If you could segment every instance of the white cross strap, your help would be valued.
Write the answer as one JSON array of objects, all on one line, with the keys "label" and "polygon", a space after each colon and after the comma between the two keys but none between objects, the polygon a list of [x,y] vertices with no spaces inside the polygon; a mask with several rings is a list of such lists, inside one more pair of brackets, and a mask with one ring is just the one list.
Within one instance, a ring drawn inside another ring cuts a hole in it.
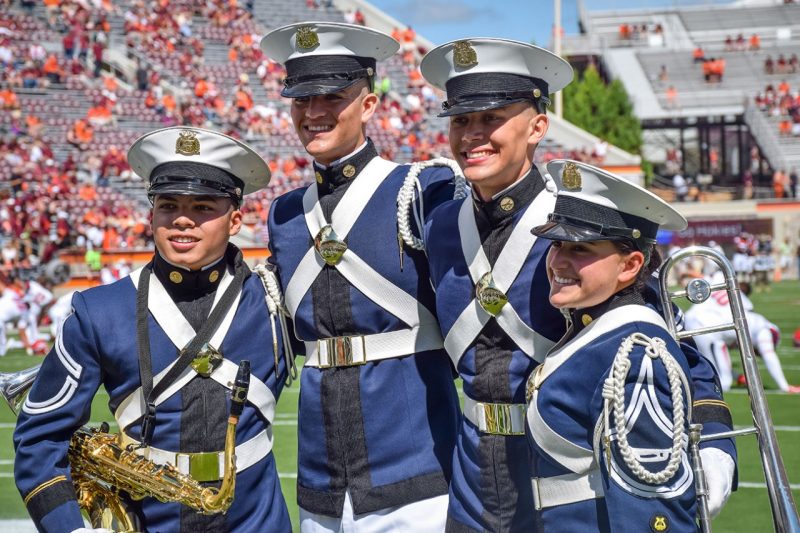
[{"label": "white cross strap", "polygon": [[[348,247],[334,266],[348,282],[370,300],[405,323],[410,328],[391,332],[306,342],[306,365],[326,368],[336,363],[359,364],[369,361],[412,354],[420,351],[441,348],[443,343],[435,318],[430,311],[408,293],[383,276]],[[382,181],[398,165],[376,157],[366,166],[348,189],[332,214],[330,225],[340,240],[344,240]],[[290,315],[294,318],[301,301],[326,263],[312,246],[306,253],[289,281],[285,294],[285,299]],[[307,189],[303,199],[306,225],[311,236],[315,237],[327,222],[318,201],[317,188],[313,185]],[[341,350],[333,348],[329,346],[339,346]]]},{"label": "white cross strap", "polygon": [[[330,225],[343,241],[383,180],[398,165],[376,156],[367,164],[347,190],[333,212]],[[293,319],[302,299],[326,263],[312,246],[300,262],[287,285],[284,296],[288,310]],[[316,237],[319,232],[327,223],[318,200],[318,193],[316,185],[312,184],[306,191],[303,197],[304,214],[307,227],[312,238]]]},{"label": "white cross strap", "polygon": [[[472,199],[465,199],[460,209],[458,224],[463,255],[468,265],[472,283],[476,284],[485,273],[491,272],[497,288],[507,294],[516,279],[536,240],[530,231],[535,226],[544,223],[554,204],[554,196],[544,191],[529,205],[516,225],[492,269],[482,246],[475,218]],[[456,368],[461,357],[492,316],[480,306],[477,299],[473,298],[457,319],[446,336],[444,345]],[[507,302],[495,318],[500,326],[523,352],[540,362],[553,343],[524,323],[515,310],[511,302]]]}]

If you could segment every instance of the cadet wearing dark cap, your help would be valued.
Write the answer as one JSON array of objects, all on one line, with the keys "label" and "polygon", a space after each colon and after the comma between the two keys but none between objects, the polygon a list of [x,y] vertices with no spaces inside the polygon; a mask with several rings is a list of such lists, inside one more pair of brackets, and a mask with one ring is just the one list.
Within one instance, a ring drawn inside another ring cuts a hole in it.
[{"label": "cadet wearing dark cap", "polygon": [[146,531],[289,531],[291,527],[272,452],[271,422],[276,402],[288,373],[283,332],[270,326],[270,310],[265,302],[265,285],[277,286],[277,280],[267,271],[254,276],[229,238],[239,232],[243,218],[239,208],[243,195],[265,187],[270,176],[267,164],[248,146],[220,133],[196,128],[178,127],[154,131],[135,141],[127,156],[132,168],[147,182],[156,252],[150,263],[112,284],[74,294],[71,313],[62,324],[53,350],[47,356],[20,415],[14,438],[16,450],[15,475],[18,488],[37,527],[43,531],[71,531],[84,527],[65,458],[72,433],[89,420],[91,401],[101,383],[109,393],[109,405],[117,421],[122,445],[141,444],[138,452],[156,463],[169,463],[207,485],[219,485],[231,389],[240,361],[248,359],[251,370],[249,394],[236,433],[236,486],[233,504],[225,515],[204,516],[178,503],[161,503],[150,497],[130,504],[132,510]]},{"label": "cadet wearing dark cap", "polygon": [[[548,302],[548,285],[544,261],[550,243],[530,235],[530,228],[544,223],[556,200],[547,187],[552,187],[532,163],[536,146],[544,139],[549,123],[545,113],[549,94],[564,87],[572,79],[572,69],[565,61],[546,50],[524,43],[501,39],[477,38],[450,42],[432,50],[422,61],[420,69],[426,80],[447,93],[442,115],[449,117],[451,150],[472,186],[473,198],[444,204],[429,217],[425,234],[432,280],[436,290],[436,308],[447,351],[462,378],[465,396],[463,421],[455,454],[447,529],[454,532],[535,530],[538,526],[533,506],[529,450],[525,438],[525,383],[528,376],[563,335],[566,327],[563,315]],[[696,356],[698,386],[718,400],[712,368]]]},{"label": "cadet wearing dark cap", "polygon": [[[309,21],[280,28],[266,35],[260,44],[266,55],[286,65],[285,96],[293,97],[291,115],[300,140],[313,158],[316,184],[285,194],[272,203],[269,220],[271,259],[277,265],[296,334],[306,347],[298,419],[298,499],[302,531],[442,531],[445,521],[449,478],[458,417],[458,400],[433,309],[433,300],[424,253],[401,244],[396,216],[398,194],[410,167],[382,159],[364,129],[378,106],[378,98],[372,91],[376,62],[394,54],[400,45],[384,33],[353,25]],[[449,169],[424,169],[418,176],[426,211],[453,196],[453,175]],[[417,237],[421,232],[412,221],[411,229]]]},{"label": "cadet wearing dark cap", "polygon": [[528,380],[528,438],[532,450],[533,494],[538,521],[543,531],[694,531],[696,493],[687,447],[692,397],[687,358],[670,333],[662,315],[645,304],[644,285],[661,263],[655,244],[658,228],[680,231],[687,226],[686,220],[668,204],[645,189],[595,167],[571,161],[553,161],[547,165],[558,189],[558,198],[547,223],[532,230],[539,238],[553,241],[545,261],[550,284],[550,302],[570,317],[570,329]]}]

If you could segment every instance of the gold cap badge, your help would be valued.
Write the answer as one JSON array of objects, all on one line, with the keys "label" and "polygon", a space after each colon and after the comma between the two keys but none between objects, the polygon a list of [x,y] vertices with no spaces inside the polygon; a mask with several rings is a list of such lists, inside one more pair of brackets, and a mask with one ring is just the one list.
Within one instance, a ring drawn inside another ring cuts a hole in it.
[{"label": "gold cap badge", "polygon": [[179,133],[175,148],[176,153],[187,156],[198,155],[200,154],[200,143],[195,132],[188,130],[184,130]]},{"label": "gold cap badge", "polygon": [[631,233],[632,237],[635,239],[637,239],[641,237],[641,231],[638,229],[634,228]]},{"label": "gold cap badge", "polygon": [[318,34],[313,30],[311,26],[301,26],[297,28],[296,37],[296,43],[299,48],[305,49],[309,49],[319,45],[320,44]]},{"label": "gold cap badge", "polygon": [[169,278],[173,283],[178,284],[182,282],[183,278],[183,277],[180,272],[176,271],[171,271],[169,275]]},{"label": "gold cap badge", "polygon": [[345,177],[350,178],[351,178],[355,175],[356,171],[355,167],[351,164],[346,164],[342,172]]},{"label": "gold cap badge", "polygon": [[562,183],[565,188],[569,190],[575,190],[581,188],[582,184],[582,180],[580,171],[575,163],[571,162],[566,162],[562,171]]},{"label": "gold cap badge", "polygon": [[458,41],[454,44],[453,55],[454,62],[457,67],[468,68],[477,65],[478,61],[477,53],[468,41]]},{"label": "gold cap badge", "polygon": [[513,209],[515,205],[514,200],[510,197],[504,197],[500,202],[500,207],[502,210],[507,212],[512,210]]}]

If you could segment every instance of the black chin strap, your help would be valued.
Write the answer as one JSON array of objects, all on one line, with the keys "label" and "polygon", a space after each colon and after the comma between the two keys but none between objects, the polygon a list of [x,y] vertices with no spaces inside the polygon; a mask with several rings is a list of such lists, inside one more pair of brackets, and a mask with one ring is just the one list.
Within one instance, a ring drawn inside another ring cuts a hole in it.
[{"label": "black chin strap", "polygon": [[197,334],[180,353],[179,358],[163,378],[154,386],[148,323],[148,309],[149,283],[152,270],[152,262],[143,268],[139,280],[136,307],[137,333],[137,343],[142,394],[146,402],[146,411],[143,416],[141,432],[141,446],[146,447],[150,445],[154,431],[156,410],[155,401],[180,375],[202,348],[212,337],[233,304],[243,285],[244,280],[250,271],[243,260],[241,251],[238,251],[234,261],[235,273],[231,283]]}]

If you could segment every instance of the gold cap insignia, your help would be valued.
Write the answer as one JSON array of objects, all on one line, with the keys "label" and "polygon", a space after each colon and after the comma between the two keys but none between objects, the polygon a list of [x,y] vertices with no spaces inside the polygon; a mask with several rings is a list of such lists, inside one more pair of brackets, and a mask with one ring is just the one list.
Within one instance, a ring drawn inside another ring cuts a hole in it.
[{"label": "gold cap insignia", "polygon": [[667,516],[659,514],[655,514],[651,519],[649,524],[652,531],[657,533],[661,533],[666,532],[670,529],[670,525]]},{"label": "gold cap insignia", "polygon": [[210,273],[209,277],[209,281],[212,283],[216,282],[219,278],[219,273],[217,270],[214,270]]},{"label": "gold cap insignia", "polygon": [[486,272],[480,279],[476,285],[476,297],[480,306],[488,313],[493,316],[497,316],[508,301],[507,297],[496,285],[493,280],[492,272]]},{"label": "gold cap insignia", "polygon": [[593,318],[588,314],[583,314],[581,317],[581,321],[584,326],[588,326],[593,320]]},{"label": "gold cap insignia", "polygon": [[198,155],[200,154],[200,143],[195,132],[188,130],[184,130],[179,133],[175,148],[176,153],[187,156]]},{"label": "gold cap insignia", "polygon": [[457,67],[468,68],[478,64],[478,58],[475,50],[468,41],[458,41],[454,43],[453,56],[454,62]]},{"label": "gold cap insignia", "polygon": [[195,358],[192,360],[191,365],[196,372],[203,377],[209,377],[222,362],[223,358],[222,354],[215,348],[206,342],[202,347]]},{"label": "gold cap insignia", "polygon": [[639,230],[634,228],[631,233],[632,237],[635,239],[637,239],[641,237],[641,231]]},{"label": "gold cap insignia", "polygon": [[336,233],[330,225],[326,225],[319,232],[315,238],[314,243],[315,248],[322,259],[329,265],[336,265],[340,260],[342,256],[347,249],[347,244],[339,239]]},{"label": "gold cap insignia", "polygon": [[500,202],[500,207],[502,210],[507,212],[512,210],[513,209],[515,205],[514,200],[510,197],[504,197]]},{"label": "gold cap insignia", "polygon": [[575,163],[571,162],[566,162],[562,171],[562,183],[565,188],[569,190],[575,190],[581,188],[582,184],[582,180],[580,171]]},{"label": "gold cap insignia", "polygon": [[317,183],[321,184],[323,182],[323,178],[320,172],[316,170],[315,175],[315,176]]},{"label": "gold cap insignia", "polygon": [[173,283],[178,284],[182,282],[183,278],[182,274],[180,272],[176,271],[171,271],[169,275],[169,278]]},{"label": "gold cap insignia", "polygon": [[541,97],[542,93],[540,89],[539,88],[535,88],[533,91],[533,95],[536,99],[537,98]]},{"label": "gold cap insignia", "polygon": [[356,171],[355,167],[351,164],[346,164],[342,171],[342,172],[344,176],[348,178],[352,178],[355,175]]},{"label": "gold cap insignia", "polygon": [[319,45],[320,44],[318,34],[308,25],[298,27],[296,33],[296,43],[299,48],[305,49],[309,49]]}]

